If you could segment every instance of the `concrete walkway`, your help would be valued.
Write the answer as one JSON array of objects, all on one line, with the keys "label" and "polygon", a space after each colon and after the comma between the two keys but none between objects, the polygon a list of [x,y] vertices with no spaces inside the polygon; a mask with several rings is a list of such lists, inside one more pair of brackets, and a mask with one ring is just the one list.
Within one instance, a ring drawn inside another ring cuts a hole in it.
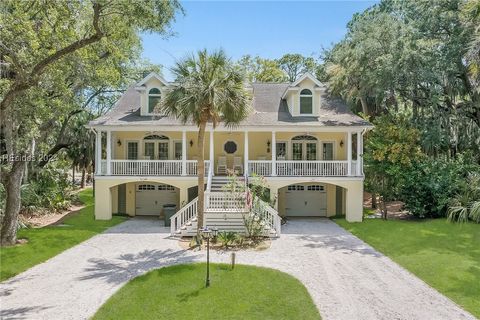
[{"label": "concrete walkway", "polygon": [[[310,292],[324,319],[475,319],[471,315],[384,256],[328,220],[292,220],[283,229],[282,237],[274,241],[270,249],[262,252],[247,251],[236,254],[238,263],[259,265],[279,269],[300,279]],[[168,265],[201,261],[205,260],[204,253],[185,251],[180,248],[176,240],[169,239],[168,229],[160,226],[159,220],[132,219],[84,242],[41,264],[36,266],[17,276],[0,284],[1,319],[85,319],[91,317],[104,302],[129,280],[150,270]],[[229,253],[214,253],[212,260],[228,262]]]}]

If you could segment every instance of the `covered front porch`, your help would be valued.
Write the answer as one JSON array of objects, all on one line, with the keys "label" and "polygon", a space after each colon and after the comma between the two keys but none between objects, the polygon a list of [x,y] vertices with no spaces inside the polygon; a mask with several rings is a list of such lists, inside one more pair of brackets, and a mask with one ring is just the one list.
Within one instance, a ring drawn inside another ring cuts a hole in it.
[{"label": "covered front porch", "polygon": [[[204,148],[205,170],[206,175],[210,166],[213,165],[213,175],[226,175],[230,169],[240,175],[246,176],[259,175],[269,177],[363,177],[363,131],[309,132],[259,131],[247,130],[231,131],[207,131]],[[198,175],[196,131],[155,131],[145,132],[108,130],[96,132],[96,149],[96,163],[102,164],[96,168],[96,175],[103,176],[194,176]]]}]

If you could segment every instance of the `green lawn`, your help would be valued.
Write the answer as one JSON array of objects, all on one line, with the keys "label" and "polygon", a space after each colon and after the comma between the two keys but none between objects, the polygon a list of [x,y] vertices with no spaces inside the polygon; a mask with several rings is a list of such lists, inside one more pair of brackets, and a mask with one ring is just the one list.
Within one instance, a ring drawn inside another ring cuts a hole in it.
[{"label": "green lawn", "polygon": [[113,219],[108,221],[94,221],[94,211],[92,189],[85,189],[79,193],[80,200],[86,205],[80,212],[64,220],[62,226],[53,226],[41,228],[21,229],[17,237],[29,239],[27,244],[1,248],[0,253],[0,281],[16,275],[39,263],[43,262],[69,248],[97,234],[102,232],[108,228],[125,220],[123,217],[113,217]]},{"label": "green lawn", "polygon": [[480,318],[480,225],[471,223],[467,224],[452,224],[443,219],[419,221],[384,221],[377,219],[367,219],[362,223],[349,223],[342,219],[335,219],[337,223],[398,263],[474,315]]},{"label": "green lawn", "polygon": [[271,269],[241,265],[237,265],[233,271],[228,265],[216,264],[211,265],[211,285],[208,289],[204,287],[206,264],[190,264],[168,267],[152,271],[131,281],[122,288],[103,305],[95,315],[93,319],[230,319],[263,319],[285,319],[321,319],[318,311],[305,287],[296,278],[281,272]]}]

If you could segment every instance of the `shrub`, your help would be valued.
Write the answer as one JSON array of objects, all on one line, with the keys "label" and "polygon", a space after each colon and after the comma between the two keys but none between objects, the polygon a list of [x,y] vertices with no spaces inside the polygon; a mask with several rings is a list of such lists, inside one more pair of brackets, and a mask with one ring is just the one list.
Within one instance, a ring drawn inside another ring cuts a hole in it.
[{"label": "shrub", "polygon": [[430,217],[446,217],[448,207],[455,195],[459,193],[466,178],[469,172],[480,172],[480,168],[468,155],[460,156],[454,160],[443,158],[434,159],[430,158],[426,158],[416,162],[413,166],[402,172],[399,183],[400,185],[398,198],[405,202],[405,208],[414,215],[421,218]]},{"label": "shrub", "polygon": [[455,222],[466,222],[470,220],[480,224],[480,174],[472,173],[465,182],[462,183],[460,190],[450,203],[448,210],[448,220]]},{"label": "shrub", "polygon": [[218,240],[221,244],[223,247],[228,248],[228,246],[234,242],[237,238],[237,234],[235,232],[227,231],[223,231],[218,233]]},{"label": "shrub", "polygon": [[72,189],[68,176],[61,170],[48,168],[41,171],[29,184],[23,185],[21,189],[22,205],[22,210],[29,212],[36,211],[41,209],[56,210],[60,210],[67,209],[70,205],[73,198]]}]

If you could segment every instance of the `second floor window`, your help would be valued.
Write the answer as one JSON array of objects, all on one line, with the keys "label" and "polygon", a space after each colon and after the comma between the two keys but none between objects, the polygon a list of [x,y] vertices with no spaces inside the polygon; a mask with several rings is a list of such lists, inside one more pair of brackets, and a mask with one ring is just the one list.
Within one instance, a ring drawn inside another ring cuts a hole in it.
[{"label": "second floor window", "polygon": [[300,93],[300,114],[312,114],[313,112],[313,96],[311,90],[307,89],[303,89]]},{"label": "second floor window", "polygon": [[148,113],[153,113],[155,110],[156,105],[160,102],[161,97],[161,93],[159,89],[155,88],[153,88],[149,90],[148,99]]}]

